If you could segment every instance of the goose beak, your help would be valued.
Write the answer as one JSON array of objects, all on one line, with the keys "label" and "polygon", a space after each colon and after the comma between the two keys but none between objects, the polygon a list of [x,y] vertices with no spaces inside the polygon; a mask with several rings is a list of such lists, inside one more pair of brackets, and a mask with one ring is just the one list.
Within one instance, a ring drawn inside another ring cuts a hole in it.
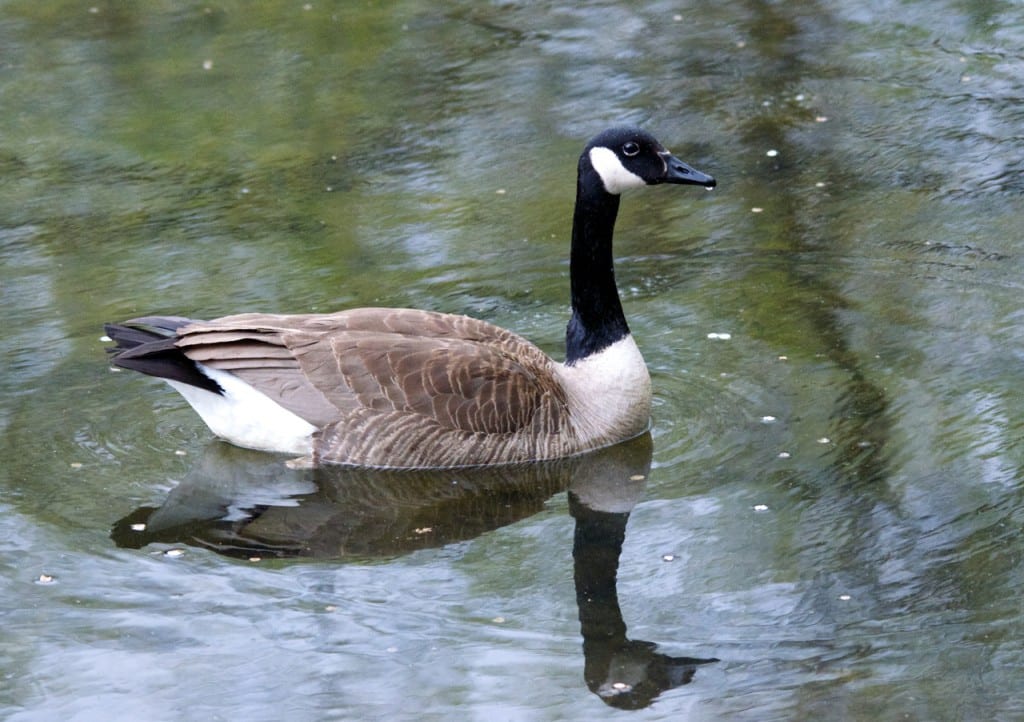
[{"label": "goose beak", "polygon": [[666,165],[666,175],[660,182],[674,184],[686,184],[699,185],[709,189],[716,187],[716,180],[711,176],[697,170],[670,154],[663,155]]}]

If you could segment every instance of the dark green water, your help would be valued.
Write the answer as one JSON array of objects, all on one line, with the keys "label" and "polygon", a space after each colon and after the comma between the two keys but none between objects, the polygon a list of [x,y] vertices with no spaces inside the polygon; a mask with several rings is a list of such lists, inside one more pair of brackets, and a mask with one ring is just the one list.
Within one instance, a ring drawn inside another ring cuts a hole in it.
[{"label": "dark green water", "polygon": [[[1014,720],[1024,718],[1024,312],[1024,136],[1024,11],[1018,3],[981,0],[844,2],[454,3],[41,3],[0,1],[0,717],[11,720],[427,720],[684,719]],[[651,369],[656,396],[652,441],[605,458],[506,474],[415,477],[283,470],[278,459],[218,445],[177,395],[160,383],[107,368],[101,323],[156,312],[211,317],[242,310],[317,312],[357,305],[403,305],[472,314],[514,329],[560,355],[568,301],[567,251],[576,155],[592,134],[621,120],[643,124],[683,159],[719,178],[715,193],[665,187],[624,199],[615,252],[626,313]]]}]

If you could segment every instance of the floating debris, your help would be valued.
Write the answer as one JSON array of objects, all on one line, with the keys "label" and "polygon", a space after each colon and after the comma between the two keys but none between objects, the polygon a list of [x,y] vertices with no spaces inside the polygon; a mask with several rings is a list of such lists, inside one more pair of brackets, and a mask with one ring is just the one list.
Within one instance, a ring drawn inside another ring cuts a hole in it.
[{"label": "floating debris", "polygon": [[250,563],[257,563],[262,561],[262,557],[258,556],[251,556],[247,558]]},{"label": "floating debris", "polygon": [[821,437],[816,440],[818,444],[827,444],[831,443],[831,439],[827,437]]},{"label": "floating debris", "polygon": [[731,333],[725,332],[711,332],[707,334],[707,339],[723,340],[727,340],[731,339]]},{"label": "floating debris", "polygon": [[187,455],[187,451],[183,450],[177,450],[173,453],[177,456],[181,456],[182,457]]},{"label": "floating debris", "polygon": [[202,64],[202,68],[207,71],[211,70],[213,67],[213,61],[210,59],[205,59]]},{"label": "floating debris", "polygon": [[768,511],[769,507],[765,504],[757,504],[752,507],[755,512],[761,512]]},{"label": "floating debris", "polygon": [[774,149],[771,149],[766,152],[766,156],[771,157],[776,157],[779,155],[779,151],[778,151]]},{"label": "floating debris", "polygon": [[763,212],[763,207],[753,207],[750,209],[752,213],[758,214]]},{"label": "floating debris", "polygon": [[502,616],[497,616],[492,619],[492,623],[493,622],[497,624],[503,624],[506,622],[506,618]]},{"label": "floating debris", "polygon": [[852,599],[851,595],[847,594],[842,594],[837,598],[842,601],[848,601]]},{"label": "floating debris", "polygon": [[130,525],[130,530],[138,532],[142,532],[146,530],[147,526],[145,523],[134,523]]},{"label": "floating debris", "polygon": [[777,454],[777,458],[782,459],[787,459],[791,458],[791,453],[786,451],[782,451]]},{"label": "floating debris", "polygon": [[765,415],[761,417],[761,422],[767,424],[774,423],[777,419],[777,417],[770,415]]},{"label": "floating debris", "polygon": [[52,575],[43,573],[36,579],[36,583],[42,585],[47,585],[55,583],[55,577]]},{"label": "floating debris", "polygon": [[109,343],[113,342],[113,339],[106,335],[104,335],[98,338],[101,343]]},{"label": "floating debris", "polygon": [[83,468],[83,464],[80,462],[71,462],[69,466],[73,469],[79,469]]},{"label": "floating debris", "polygon": [[665,554],[661,557],[663,561],[667,562],[671,562],[675,560],[677,557],[673,554]]},{"label": "floating debris", "polygon": [[636,474],[629,477],[629,480],[634,482],[638,481],[642,481],[645,479],[645,475],[640,474]]},{"label": "floating debris", "polygon": [[163,554],[164,556],[172,558],[178,558],[184,556],[186,550],[179,548],[174,548],[166,550]]},{"label": "floating debris", "polygon": [[616,682],[611,685],[611,687],[618,692],[627,692],[632,691],[633,686],[623,682]]},{"label": "floating debris", "polygon": [[420,535],[431,533],[433,531],[433,527],[422,527],[418,528],[415,528],[414,531],[415,534]]}]

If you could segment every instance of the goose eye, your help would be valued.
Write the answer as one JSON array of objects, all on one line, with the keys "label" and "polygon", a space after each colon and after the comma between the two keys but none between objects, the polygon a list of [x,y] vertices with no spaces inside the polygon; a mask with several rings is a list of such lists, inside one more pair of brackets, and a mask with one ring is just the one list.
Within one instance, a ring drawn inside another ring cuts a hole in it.
[{"label": "goose eye", "polygon": [[622,150],[623,154],[629,157],[635,156],[639,153],[640,149],[639,145],[635,142],[631,141],[626,143],[622,146]]}]

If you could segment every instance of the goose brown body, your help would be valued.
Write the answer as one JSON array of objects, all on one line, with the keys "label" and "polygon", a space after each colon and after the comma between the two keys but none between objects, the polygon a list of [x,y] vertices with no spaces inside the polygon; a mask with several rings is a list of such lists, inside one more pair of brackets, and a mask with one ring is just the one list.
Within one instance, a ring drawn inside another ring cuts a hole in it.
[{"label": "goose brown body", "polygon": [[[580,162],[572,257],[573,315],[567,331],[567,361],[560,364],[518,334],[470,317],[413,309],[361,308],[330,314],[287,315],[248,313],[204,321],[173,317],[147,317],[105,327],[116,344],[113,364],[166,379],[187,399],[214,433],[238,445],[309,456],[315,461],[379,467],[448,467],[534,461],[569,456],[629,439],[647,430],[652,394],[647,369],[622,315],[612,267],[611,236],[622,188],[664,182],[714,186],[714,180],[679,162],[646,133],[632,128],[610,130],[591,141]],[[642,164],[622,164],[637,155]]]},{"label": "goose brown body", "polygon": [[558,458],[636,436],[647,428],[650,409],[650,389],[646,369],[641,363],[642,384],[632,385],[631,399],[613,399],[591,387],[608,407],[628,406],[634,413],[604,424],[594,414],[575,424],[572,373],[524,338],[495,325],[465,316],[409,309],[363,308],[331,314],[301,315],[240,314],[208,322],[192,322],[179,329],[176,345],[188,358],[210,368],[231,373],[317,428],[310,449],[315,460],[374,466],[462,466]]}]

